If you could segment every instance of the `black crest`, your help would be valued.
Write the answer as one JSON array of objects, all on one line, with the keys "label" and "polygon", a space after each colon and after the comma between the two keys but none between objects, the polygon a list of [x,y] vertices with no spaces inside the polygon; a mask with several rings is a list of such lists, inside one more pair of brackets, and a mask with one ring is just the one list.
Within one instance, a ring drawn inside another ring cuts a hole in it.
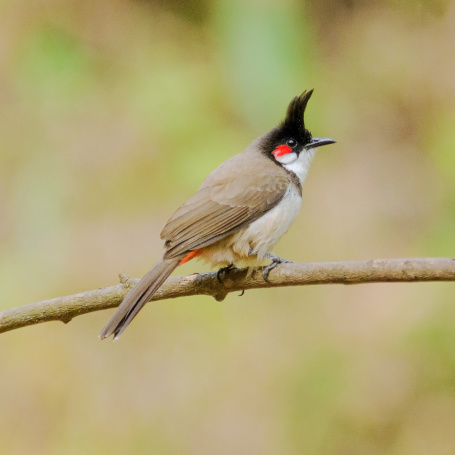
[{"label": "black crest", "polygon": [[[287,131],[291,131],[302,136],[306,136],[308,132],[305,128],[304,119],[304,115],[306,107],[311,96],[313,92],[313,90],[305,91],[299,96],[294,97],[290,103],[287,109],[286,117],[284,121],[280,126]],[[311,141],[311,135],[310,138]]]},{"label": "black crest", "polygon": [[266,153],[271,153],[276,146],[282,143],[285,143],[287,139],[292,138],[296,140],[301,146],[309,143],[312,139],[311,133],[305,128],[304,115],[307,104],[314,90],[308,90],[310,91],[305,91],[299,96],[294,97],[288,105],[286,116],[283,122],[263,137],[262,147]]}]

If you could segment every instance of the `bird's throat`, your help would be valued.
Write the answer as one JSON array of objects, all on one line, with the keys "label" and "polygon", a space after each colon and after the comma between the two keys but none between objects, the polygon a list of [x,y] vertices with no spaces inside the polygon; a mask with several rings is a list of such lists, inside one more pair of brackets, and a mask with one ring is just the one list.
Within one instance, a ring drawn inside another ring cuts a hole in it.
[{"label": "bird's throat", "polygon": [[307,151],[303,150],[299,155],[297,159],[289,163],[283,163],[283,167],[290,172],[294,173],[299,179],[302,184],[305,180],[307,175],[313,158],[315,153],[315,148]]}]

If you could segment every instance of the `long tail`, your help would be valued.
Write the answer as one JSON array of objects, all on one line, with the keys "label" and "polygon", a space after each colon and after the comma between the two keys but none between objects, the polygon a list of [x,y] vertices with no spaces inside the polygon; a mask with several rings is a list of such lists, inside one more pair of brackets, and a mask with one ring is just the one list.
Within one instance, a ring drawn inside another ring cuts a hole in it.
[{"label": "long tail", "polygon": [[168,277],[179,264],[180,259],[168,259],[158,262],[138,283],[126,296],[116,312],[100,333],[99,338],[104,339],[114,334],[114,340],[118,339],[122,333],[141,309],[150,299]]}]

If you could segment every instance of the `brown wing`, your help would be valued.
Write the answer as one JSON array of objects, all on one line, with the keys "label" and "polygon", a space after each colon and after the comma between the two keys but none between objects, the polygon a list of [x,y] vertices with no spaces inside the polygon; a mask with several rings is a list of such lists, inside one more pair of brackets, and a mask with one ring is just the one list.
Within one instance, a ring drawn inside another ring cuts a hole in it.
[{"label": "brown wing", "polygon": [[255,220],[272,208],[282,199],[290,183],[289,175],[281,168],[263,156],[256,150],[249,148],[242,153],[231,158],[210,174],[201,186],[200,190],[175,212],[162,231],[161,238],[165,240],[166,252],[164,256],[166,259],[181,256],[192,250],[198,249],[213,244]]}]

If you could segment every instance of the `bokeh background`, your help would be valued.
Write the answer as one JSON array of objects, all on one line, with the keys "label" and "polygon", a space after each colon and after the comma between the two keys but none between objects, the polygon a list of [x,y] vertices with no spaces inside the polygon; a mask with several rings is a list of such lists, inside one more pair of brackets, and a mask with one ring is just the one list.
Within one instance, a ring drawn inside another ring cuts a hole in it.
[{"label": "bokeh background", "polygon": [[[275,252],[294,261],[350,260],[395,257],[453,256],[455,252],[455,2],[447,0],[344,1],[139,0],[0,0],[0,309],[115,284],[119,272],[141,277],[161,254],[160,230],[175,208],[194,192],[209,171],[280,121],[291,98],[305,89],[315,88],[307,113],[307,125],[315,135],[335,137],[337,144],[320,150],[305,184],[302,213]],[[67,325],[56,322],[17,330],[0,336],[0,445],[3,454],[277,454],[346,455],[455,453],[455,287],[450,282],[351,286],[326,286],[250,291],[240,298],[232,294],[221,304],[206,296],[149,304],[117,344],[96,338],[113,310],[78,317]],[[192,262],[179,271],[189,273],[206,269]]]}]

